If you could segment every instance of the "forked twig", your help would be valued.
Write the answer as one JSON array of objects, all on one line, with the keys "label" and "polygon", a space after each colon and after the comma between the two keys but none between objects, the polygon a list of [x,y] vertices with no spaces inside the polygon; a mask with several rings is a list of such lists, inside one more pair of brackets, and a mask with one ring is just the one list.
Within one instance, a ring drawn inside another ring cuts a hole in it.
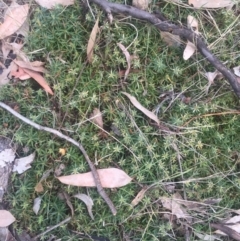
[{"label": "forked twig", "polygon": [[156,15],[140,9],[127,5],[109,2],[105,0],[89,0],[89,2],[95,3],[103,9],[109,16],[111,21],[112,17],[112,13],[128,15],[138,19],[146,21],[152,24],[161,31],[168,32],[172,34],[177,35],[184,39],[188,40],[193,43],[194,43],[198,50],[206,59],[210,63],[220,72],[221,72],[228,81],[232,87],[236,95],[240,98],[240,84],[237,78],[232,71],[225,66],[208,48],[201,36],[198,35],[192,30],[182,26],[178,26],[165,19],[161,19]]},{"label": "forked twig", "polygon": [[80,150],[84,156],[90,168],[97,188],[98,192],[105,201],[109,207],[113,215],[116,215],[117,212],[115,207],[103,188],[100,180],[99,175],[95,167],[89,157],[86,151],[80,142],[78,142],[75,140],[52,128],[42,126],[34,122],[23,116],[17,112],[7,105],[0,101],[0,107],[1,107],[6,110],[13,115],[27,124],[39,130],[54,134],[60,138],[65,140],[71,143],[80,149]]}]

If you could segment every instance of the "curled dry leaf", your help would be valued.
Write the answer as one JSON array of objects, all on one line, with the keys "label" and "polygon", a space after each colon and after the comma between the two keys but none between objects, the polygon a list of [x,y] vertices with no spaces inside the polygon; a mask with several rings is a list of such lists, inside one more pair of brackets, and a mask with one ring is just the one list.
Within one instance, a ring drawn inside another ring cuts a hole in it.
[{"label": "curled dry leaf", "polygon": [[133,6],[142,10],[146,10],[148,8],[149,0],[133,0],[132,3]]},{"label": "curled dry leaf", "polygon": [[45,90],[47,92],[52,95],[53,95],[53,91],[52,91],[44,77],[40,74],[36,72],[29,69],[23,68],[24,72],[25,72],[39,83],[39,85],[41,85]]},{"label": "curled dry leaf", "polygon": [[188,0],[188,4],[193,6],[193,7],[198,9],[199,8],[218,8],[231,7],[233,4],[233,0]]},{"label": "curled dry leaf", "polygon": [[53,8],[57,5],[61,5],[66,6],[72,5],[74,4],[74,0],[36,0],[37,3],[41,6],[48,9],[52,9]]},{"label": "curled dry leaf", "polygon": [[[97,170],[99,175],[100,180],[103,188],[115,188],[124,186],[131,182],[132,178],[128,176],[125,172],[119,169],[115,168],[108,168],[104,169],[99,169]],[[57,177],[59,181],[65,184],[69,185],[87,187],[94,187],[96,186],[95,182],[93,178],[92,172],[87,172],[89,173],[76,174],[65,176]]]},{"label": "curled dry leaf", "polygon": [[103,129],[103,120],[101,111],[97,108],[94,108],[94,110],[92,114],[90,116],[91,120],[98,126],[102,129]]},{"label": "curled dry leaf", "polygon": [[160,124],[160,122],[158,118],[155,114],[144,107],[139,103],[135,97],[125,92],[122,92],[123,94],[127,96],[133,105],[143,113],[151,119],[155,121],[159,126]]},{"label": "curled dry leaf", "polygon": [[39,198],[35,198],[34,201],[33,210],[36,215],[38,214],[40,207],[42,199],[42,197],[37,197]]},{"label": "curled dry leaf", "polygon": [[198,23],[197,19],[190,15],[188,15],[187,20],[188,28],[195,32],[197,34],[199,33],[198,28]]},{"label": "curled dry leaf", "polygon": [[9,9],[6,12],[3,24],[0,25],[0,39],[2,39],[11,35],[17,31],[20,28],[27,18],[29,9],[29,5],[27,4],[23,5],[19,5],[16,3],[13,4],[15,5],[11,7],[10,5]]},{"label": "curled dry leaf", "polygon": [[97,19],[94,26],[92,30],[88,41],[87,50],[87,58],[89,63],[92,63],[93,57],[93,52],[96,40],[96,37],[99,30],[99,18],[97,18]]},{"label": "curled dry leaf", "polygon": [[74,209],[72,204],[70,200],[70,196],[65,192],[63,191],[62,193],[65,200],[68,206],[71,210],[71,215],[74,216]]},{"label": "curled dry leaf", "polygon": [[126,58],[127,64],[127,68],[124,75],[124,79],[125,81],[129,73],[131,66],[131,57],[128,51],[125,46],[120,43],[117,43],[117,44],[124,54]]},{"label": "curled dry leaf", "polygon": [[13,223],[16,220],[14,216],[8,211],[4,210],[0,210],[0,227],[6,227]]},{"label": "curled dry leaf", "polygon": [[15,160],[13,168],[13,172],[18,172],[18,174],[20,174],[24,172],[30,168],[31,168],[31,165],[30,164],[34,161],[35,157],[35,152],[33,153],[28,156],[22,158],[16,159]]},{"label": "curled dry leaf", "polygon": [[148,187],[146,186],[147,187],[143,187],[139,193],[137,195],[132,201],[131,204],[133,207],[137,205],[144,197]]},{"label": "curled dry leaf", "polygon": [[188,41],[183,53],[183,58],[184,60],[188,60],[194,53],[196,50],[196,46],[192,43],[189,41]]},{"label": "curled dry leaf", "polygon": [[77,194],[73,196],[83,201],[87,207],[88,212],[90,217],[91,217],[92,220],[94,220],[94,217],[92,213],[92,208],[94,204],[92,198],[85,194]]},{"label": "curled dry leaf", "polygon": [[240,76],[240,66],[235,67],[233,68],[234,74],[238,76],[239,78]]}]

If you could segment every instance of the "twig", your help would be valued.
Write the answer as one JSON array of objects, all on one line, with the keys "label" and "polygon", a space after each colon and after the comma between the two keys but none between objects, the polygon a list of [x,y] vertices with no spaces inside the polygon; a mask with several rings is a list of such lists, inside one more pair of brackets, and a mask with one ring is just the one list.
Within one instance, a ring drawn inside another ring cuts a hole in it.
[{"label": "twig", "polygon": [[97,171],[95,167],[91,161],[86,151],[80,142],[78,142],[71,138],[52,128],[42,126],[34,122],[23,116],[11,108],[7,105],[0,101],[0,107],[1,107],[9,112],[13,115],[27,124],[39,130],[54,134],[60,138],[65,140],[69,142],[78,147],[84,156],[91,170],[97,189],[102,198],[103,198],[109,207],[113,215],[116,215],[117,212],[115,207],[103,188]]},{"label": "twig", "polygon": [[182,125],[181,127],[185,127],[186,126],[191,122],[197,119],[207,117],[214,116],[218,116],[232,114],[240,114],[240,111],[234,110],[233,111],[229,111],[214,113],[210,113],[197,116],[192,117],[192,118]]},{"label": "twig", "polygon": [[59,223],[49,228],[45,231],[39,234],[32,239],[35,240],[36,240],[47,233],[60,226],[70,221],[71,219],[71,217],[69,217]]},{"label": "twig", "polygon": [[198,50],[217,70],[222,73],[224,77],[228,80],[234,91],[236,95],[240,98],[240,84],[237,80],[237,78],[232,71],[225,66],[208,48],[204,41],[200,36],[196,34],[191,30],[187,28],[182,26],[178,26],[174,24],[169,21],[163,21],[154,14],[147,12],[131,6],[115,3],[109,2],[105,0],[90,0],[88,1],[94,3],[100,6],[109,16],[113,13],[122,14],[126,15],[149,22],[159,29],[164,32],[168,32],[172,34],[177,35],[184,39],[186,39],[195,44]]},{"label": "twig", "polygon": [[231,228],[225,225],[226,224],[211,223],[210,226],[214,228],[218,229],[226,234],[230,237],[234,239],[235,240],[240,241],[240,234]]}]

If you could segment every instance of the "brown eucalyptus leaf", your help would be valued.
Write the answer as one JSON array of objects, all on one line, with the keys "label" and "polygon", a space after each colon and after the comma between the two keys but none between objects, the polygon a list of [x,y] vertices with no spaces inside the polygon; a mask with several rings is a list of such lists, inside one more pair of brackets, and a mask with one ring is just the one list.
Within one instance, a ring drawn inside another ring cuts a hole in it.
[{"label": "brown eucalyptus leaf", "polygon": [[[131,182],[132,178],[128,176],[125,172],[119,169],[115,168],[107,168],[105,169],[99,169],[97,170],[99,175],[102,186],[102,187],[107,188],[115,188],[124,186]],[[87,187],[96,187],[96,185],[93,177],[92,172],[87,172],[89,173],[76,174],[65,176],[57,177],[59,181],[65,184],[69,185]]]},{"label": "brown eucalyptus leaf", "polygon": [[90,37],[88,41],[87,50],[87,58],[89,63],[92,63],[93,57],[93,50],[95,45],[96,39],[97,34],[99,30],[99,19],[98,17],[93,28],[91,32]]},{"label": "brown eucalyptus leaf", "polygon": [[196,46],[192,43],[189,41],[188,41],[183,53],[183,58],[184,60],[188,60],[194,53],[196,50]]},{"label": "brown eucalyptus leaf", "polygon": [[[238,216],[235,216],[226,221],[224,224],[226,226],[240,234],[240,215],[236,215]],[[222,232],[224,231],[217,230],[213,233],[216,233],[221,235],[226,236],[226,233]]]},{"label": "brown eucalyptus leaf", "polygon": [[30,168],[31,168],[31,163],[34,161],[35,157],[35,152],[33,152],[33,153],[27,156],[22,158],[16,159],[15,160],[13,168],[13,172],[18,172],[18,174],[21,174]]},{"label": "brown eucalyptus leaf", "polygon": [[39,83],[38,84],[42,86],[45,90],[47,92],[52,95],[53,95],[53,91],[52,90],[49,86],[47,82],[43,76],[39,73],[26,68],[23,68],[24,72],[25,72],[35,80]]},{"label": "brown eucalyptus leaf", "polygon": [[5,15],[3,24],[0,25],[0,39],[2,39],[11,35],[17,31],[20,28],[27,18],[29,9],[29,5],[27,4],[23,5],[19,5],[16,3],[15,2],[13,7],[10,6]]},{"label": "brown eucalyptus leaf", "polygon": [[191,5],[193,5],[193,7],[198,9],[199,8],[218,8],[231,7],[233,4],[234,3],[233,0],[188,0],[188,4]]},{"label": "brown eucalyptus leaf", "polygon": [[157,116],[152,112],[147,109],[141,105],[135,97],[125,92],[122,92],[123,94],[127,96],[133,105],[139,110],[151,119],[155,121],[159,126],[160,122]]},{"label": "brown eucalyptus leaf", "polygon": [[124,45],[120,43],[117,43],[117,44],[122,51],[126,58],[127,64],[127,68],[124,75],[124,79],[125,81],[128,76],[131,66],[131,57],[128,51]]},{"label": "brown eucalyptus leaf", "polygon": [[72,204],[70,200],[70,196],[65,192],[63,191],[62,193],[66,202],[68,206],[71,210],[71,215],[74,216],[74,209]]},{"label": "brown eucalyptus leaf", "polygon": [[188,15],[187,20],[188,28],[192,30],[193,31],[198,34],[199,32],[198,26],[198,22],[197,19],[190,15]]},{"label": "brown eucalyptus leaf", "polygon": [[147,187],[143,187],[137,195],[132,201],[131,204],[133,207],[137,205],[144,197],[148,187],[146,186]]},{"label": "brown eucalyptus leaf", "polygon": [[93,112],[90,116],[90,117],[93,122],[94,123],[102,129],[103,129],[103,120],[101,111],[97,108],[94,108]]},{"label": "brown eucalyptus leaf", "polygon": [[85,194],[77,194],[73,196],[83,201],[87,207],[88,212],[90,217],[91,217],[92,220],[94,220],[94,217],[92,213],[92,207],[94,204],[92,198]]},{"label": "brown eucalyptus leaf", "polygon": [[38,214],[40,207],[42,199],[42,197],[38,197],[34,199],[33,210],[36,215]]},{"label": "brown eucalyptus leaf", "polygon": [[16,220],[14,216],[8,211],[4,210],[0,210],[0,227],[6,227],[13,223]]}]

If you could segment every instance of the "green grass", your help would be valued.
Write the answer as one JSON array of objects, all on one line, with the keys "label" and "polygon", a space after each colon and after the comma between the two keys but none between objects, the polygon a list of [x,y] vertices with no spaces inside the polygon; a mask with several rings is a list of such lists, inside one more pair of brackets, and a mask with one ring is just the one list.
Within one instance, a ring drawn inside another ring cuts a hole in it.
[{"label": "green grass", "polygon": [[[118,189],[106,190],[118,210],[118,214],[114,217],[95,189],[87,189],[94,202],[93,212],[95,219],[91,220],[83,203],[76,199],[71,198],[75,211],[75,215],[69,224],[59,227],[43,237],[46,241],[52,233],[63,240],[79,240],[70,230],[107,237],[112,241],[124,240],[124,235],[128,235],[131,240],[173,240],[174,235],[177,240],[184,240],[180,222],[173,227],[163,217],[165,210],[158,199],[162,196],[172,196],[163,187],[163,182],[176,182],[176,191],[186,194],[188,200],[199,202],[209,198],[222,198],[221,203],[208,208],[207,213],[201,217],[196,211],[191,214],[198,220],[193,225],[193,229],[203,233],[210,233],[209,223],[221,220],[229,214],[229,209],[239,209],[240,185],[238,174],[239,170],[240,116],[235,114],[202,116],[209,113],[220,113],[238,109],[239,103],[226,80],[217,80],[206,95],[207,82],[202,73],[213,69],[201,55],[184,62],[182,56],[183,49],[169,47],[160,39],[160,34],[154,27],[135,19],[123,19],[119,16],[114,18],[114,23],[111,27],[104,15],[97,6],[92,6],[95,16],[100,16],[101,29],[94,51],[94,59],[92,64],[86,64],[86,49],[89,36],[95,22],[91,14],[85,13],[83,7],[77,3],[73,6],[49,11],[41,8],[35,9],[31,23],[31,31],[25,48],[32,60],[43,60],[48,70],[46,77],[54,91],[54,96],[48,96],[33,80],[7,85],[0,89],[0,100],[19,105],[20,113],[39,124],[57,129],[82,143],[92,160],[99,160],[97,168],[112,167],[119,167],[135,179],[133,183]],[[79,150],[68,143],[49,134],[40,132],[19,121],[5,111],[0,110],[0,121],[9,125],[0,127],[1,134],[11,137],[18,146],[18,155],[24,156],[23,147],[29,147],[29,153],[36,150],[37,156],[31,168],[21,176],[13,174],[9,191],[5,199],[17,220],[14,226],[19,230],[26,230],[33,236],[58,223],[71,214],[66,204],[57,197],[57,193],[63,189],[70,195],[80,192],[87,193],[86,188],[64,186],[51,175],[43,184],[45,189],[41,207],[37,217],[32,210],[33,201],[38,195],[33,189],[44,172],[62,163],[66,165],[65,174],[88,172],[89,168]],[[206,11],[196,11],[168,3],[159,3],[155,0],[152,4],[160,4],[165,15],[173,21],[182,21],[185,25],[188,14],[195,16],[200,22],[200,29],[209,44],[213,43],[211,50],[223,61],[228,61],[227,65],[231,67],[239,65],[239,44],[236,40],[239,33],[239,21],[232,25],[237,16],[227,10],[209,11],[216,23],[210,20]],[[133,95],[147,108],[151,111],[164,100],[158,97],[165,91],[184,92],[184,96],[191,97],[191,102],[187,105],[177,99],[163,103],[158,116],[165,125],[174,129],[183,126],[179,134],[164,134],[150,123],[149,119],[136,109],[120,91],[125,91]],[[118,70],[126,68],[127,64],[124,55],[116,44],[120,42],[126,46],[131,45],[128,50],[130,54],[138,56],[132,63],[133,70],[129,75],[126,83],[121,83],[118,74]],[[101,139],[98,128],[87,120],[95,107],[103,110],[104,126],[108,133],[107,138]],[[143,185],[149,185],[156,184],[136,207],[132,208],[130,204]],[[123,136],[116,136],[110,129],[112,122],[118,127]],[[173,144],[177,147],[182,157],[181,167]],[[67,148],[67,154],[61,158],[58,148]],[[184,185],[177,183],[183,179],[196,179]],[[130,115],[123,111],[117,103],[121,103]],[[198,240],[193,234],[190,240]],[[218,29],[223,33],[228,32],[221,37]]]}]

